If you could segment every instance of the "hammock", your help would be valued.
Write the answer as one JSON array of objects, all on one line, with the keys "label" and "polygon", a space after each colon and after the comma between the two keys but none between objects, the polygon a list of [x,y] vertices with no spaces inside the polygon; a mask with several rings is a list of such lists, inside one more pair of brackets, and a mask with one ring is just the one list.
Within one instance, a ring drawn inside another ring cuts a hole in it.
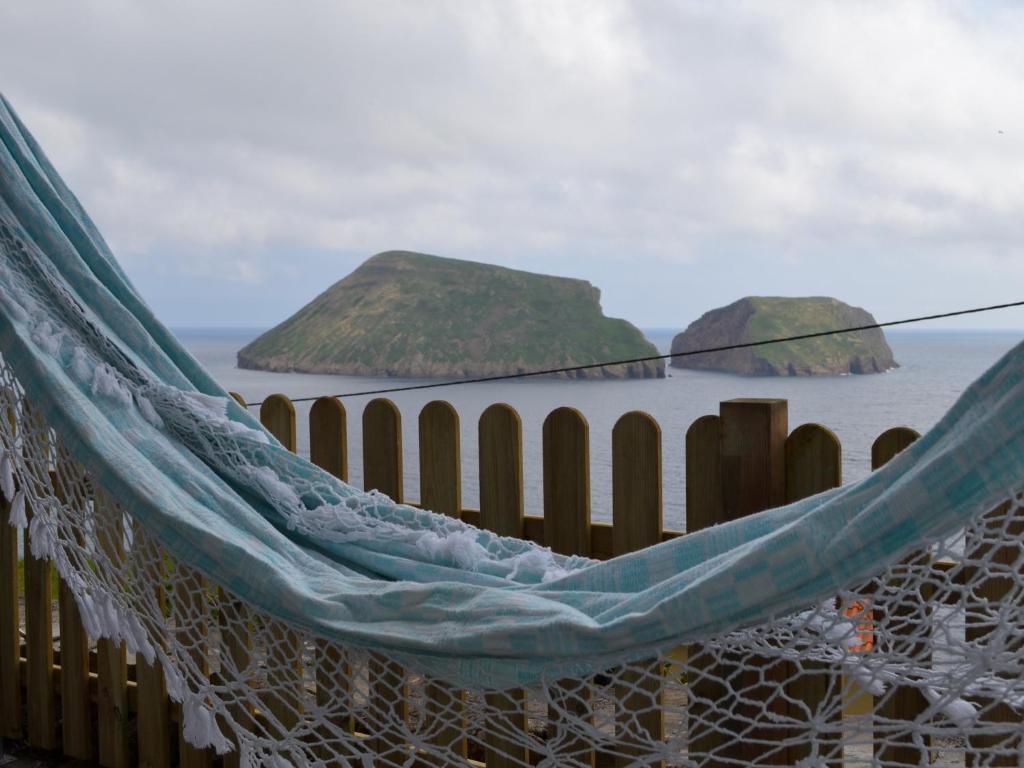
[{"label": "hammock", "polygon": [[[1011,351],[968,390],[936,427],[879,471],[856,484],[601,563],[504,537],[352,487],[287,451],[213,380],[146,308],[86,214],[5,100],[0,103],[0,403],[0,483],[13,526],[28,527],[33,555],[50,559],[73,593],[91,638],[111,638],[162,669],[170,695],[182,703],[185,736],[193,746],[237,751],[244,765],[467,765],[467,755],[484,756],[488,765],[592,765],[596,754],[619,765],[835,765],[845,751],[847,764],[914,765],[937,748],[968,754],[975,764],[1017,764],[1023,753],[1021,490],[1024,478],[1024,344]],[[908,692],[924,699],[923,714],[908,722],[886,708]],[[843,713],[855,688],[875,695],[872,715],[858,719]],[[873,649],[867,653],[854,642],[864,621],[872,623]],[[1001,600],[980,599],[998,582]],[[876,747],[856,752],[865,737]]]}]

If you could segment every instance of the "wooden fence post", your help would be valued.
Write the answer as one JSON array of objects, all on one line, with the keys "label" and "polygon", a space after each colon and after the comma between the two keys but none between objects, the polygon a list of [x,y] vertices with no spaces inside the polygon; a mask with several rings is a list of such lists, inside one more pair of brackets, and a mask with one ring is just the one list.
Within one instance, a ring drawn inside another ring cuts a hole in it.
[{"label": "wooden fence post", "polygon": [[[150,665],[141,654],[136,654],[138,759],[140,768],[170,768],[172,731],[170,700],[166,688],[163,671],[158,658]],[[149,588],[153,606],[163,619],[167,614],[167,603],[164,585],[167,577],[164,566],[163,551],[157,542],[146,534],[139,524],[135,523],[133,541],[133,557],[140,587]],[[154,638],[154,645],[163,648],[165,640],[162,632],[160,638]]]},{"label": "wooden fence post", "polygon": [[[345,407],[337,397],[327,396],[316,400],[311,408],[309,418],[310,444],[310,461],[344,482],[348,481],[347,413]],[[336,644],[318,639],[315,644],[317,662],[316,675],[316,693],[318,705],[326,711],[342,708],[340,717],[332,719],[333,728],[346,734],[354,734],[355,726],[351,696],[352,668]],[[322,759],[331,760],[330,750],[326,748],[322,750]],[[322,736],[326,741],[331,738],[330,730],[325,728]]]},{"label": "wooden fence post", "polygon": [[[1015,502],[1004,502],[977,523],[981,530],[970,531],[965,544],[965,558],[967,562],[987,562],[996,567],[987,575],[979,566],[970,566],[965,578],[970,587],[965,615],[965,636],[968,643],[982,644],[995,630],[995,625],[1006,620],[1000,614],[999,608],[1013,593],[1016,579],[1021,578],[1021,543],[1024,539],[1024,498],[1018,497]],[[1021,715],[1005,702],[990,698],[977,697],[973,699],[980,711],[979,724],[987,730],[986,734],[969,736],[965,758],[968,768],[979,766],[1019,766],[1024,749],[1020,735]],[[1018,624],[1016,641],[1012,646],[999,648],[1002,653],[1022,653],[1024,646],[1021,639],[1024,628]]]},{"label": "wooden fence post", "polygon": [[[401,415],[394,403],[386,398],[377,398],[368,403],[364,409],[362,439],[363,449],[364,485],[365,490],[377,489],[399,504],[403,502],[403,481]],[[374,749],[384,765],[389,759],[401,765],[408,752],[401,727],[395,723],[406,723],[408,718],[408,704],[404,668],[381,655],[370,653],[368,675],[371,692],[367,715],[371,727],[377,726],[377,732],[372,734]]]},{"label": "wooden fence post", "polygon": [[[126,768],[130,763],[129,736],[129,711],[127,695],[127,662],[125,645],[102,637],[97,642],[97,671],[98,677],[97,694],[99,763],[107,768]],[[124,539],[123,514],[113,501],[97,490],[94,501],[96,532],[99,548],[104,554],[113,568],[122,567],[124,562]]]},{"label": "wooden fence post", "polygon": [[[880,611],[889,616],[887,636],[889,640],[898,646],[896,652],[917,655],[924,653],[926,646],[920,642],[911,642],[911,636],[920,628],[908,625],[899,617],[912,617],[927,609],[917,603],[922,596],[915,593],[911,595],[903,595],[884,605],[871,606],[872,611]],[[883,701],[875,708],[876,721],[882,723],[906,722],[908,726],[928,708],[928,702],[917,688],[898,686],[887,692]],[[876,736],[874,742],[874,755],[878,761],[915,765],[928,765],[931,761],[930,749],[923,747],[909,732],[880,739]],[[917,431],[904,427],[896,427],[883,432],[872,445],[872,470],[878,469],[919,438]],[[923,555],[918,553],[910,555],[907,561],[913,561]],[[904,634],[908,640],[900,640]]]},{"label": "wooden fence post", "polygon": [[[60,678],[63,752],[66,756],[81,760],[92,760],[94,756],[94,744],[89,683],[89,642],[74,595],[64,581],[60,580],[58,590],[60,641]],[[59,502],[65,503],[69,497],[64,483],[72,469],[71,458],[59,450],[54,485]],[[85,538],[79,530],[76,534],[78,545],[82,544]]]},{"label": "wooden fence post", "polygon": [[[267,641],[268,667],[267,682],[268,690],[263,698],[266,707],[280,725],[282,739],[298,723],[302,713],[303,687],[302,645],[298,634],[282,622],[272,621],[268,629]],[[260,421],[288,451],[295,452],[297,445],[296,413],[293,402],[283,394],[272,394],[263,400],[260,410]]]},{"label": "wooden fence post", "polygon": [[[44,558],[38,559],[32,555],[29,529],[25,529],[24,536],[25,619],[27,679],[28,742],[31,746],[50,751],[57,747],[56,703],[52,681],[53,662],[52,603],[53,599],[50,561]],[[27,518],[31,521],[36,511],[31,504],[26,503]]]},{"label": "wooden fence post", "polygon": [[315,401],[310,411],[309,420],[310,442],[310,461],[343,481],[348,482],[347,415],[344,406],[337,397],[321,397]]},{"label": "wooden fence post", "polygon": [[[842,485],[842,453],[840,441],[832,431],[818,424],[804,424],[793,431],[785,440],[786,503],[790,503]],[[801,662],[801,676],[796,679],[790,679],[786,686],[786,696],[801,705],[790,704],[792,720],[799,722],[806,719],[805,712],[836,726],[817,740],[824,742],[820,753],[830,768],[841,768],[843,754],[842,747],[843,686],[841,672],[824,663],[805,660]],[[789,749],[788,763],[795,765],[810,757],[816,734],[808,729],[794,729],[789,736],[799,742]],[[796,664],[788,664],[789,677],[796,672]]]},{"label": "wooden fence post", "polygon": [[[450,404],[444,401],[431,401],[421,411],[419,417],[419,442],[421,507],[459,520],[461,512],[461,476],[460,431],[458,414]],[[464,711],[465,693],[440,681],[429,681],[426,688],[427,739],[442,753],[449,752],[464,759],[467,754]],[[432,764],[446,764],[448,759],[426,761]]]},{"label": "wooden fence post", "polygon": [[[691,656],[691,664],[698,677],[690,687],[697,701],[690,715],[700,719],[691,738],[691,752],[708,758],[707,765],[716,766],[733,761],[746,764],[786,764],[786,749],[778,745],[785,736],[783,727],[771,724],[762,712],[766,705],[773,711],[784,707],[783,697],[770,697],[772,690],[785,682],[783,662],[757,658],[715,658],[701,648],[696,656]],[[719,500],[712,493],[695,515],[703,525],[735,520],[781,504],[785,501],[785,441],[788,430],[786,401],[775,399],[738,399],[721,402],[719,418],[719,467],[721,486]],[[708,450],[707,438],[713,434],[713,422],[706,422],[694,431],[694,443],[701,441]],[[716,709],[716,704],[725,704],[735,717],[731,717]],[[727,679],[732,680],[731,691],[722,682]],[[719,520],[706,518],[716,512],[720,514]],[[710,502],[721,503],[717,511]]]},{"label": "wooden fence post", "polygon": [[[2,738],[22,739],[23,729],[21,708],[22,702],[20,672],[20,626],[18,570],[18,530],[10,524],[10,509],[12,500],[0,494],[2,505],[0,509],[0,711],[2,715]],[[0,418],[7,418],[14,432],[16,425],[16,416],[12,408],[5,413],[0,414]],[[8,389],[4,394],[4,400],[13,396]]]},{"label": "wooden fence post", "polygon": [[[618,556],[660,543],[663,529],[663,503],[661,430],[656,421],[646,413],[632,411],[617,420],[612,434],[613,555]],[[616,755],[616,764],[623,768],[650,751],[642,746],[663,740],[663,696],[664,682],[659,658],[631,663],[620,675],[621,683],[616,688],[616,727],[620,753]],[[656,768],[663,765],[662,760],[649,764]]]},{"label": "wooden fence post", "polygon": [[[693,533],[715,524],[723,519],[721,465],[721,418],[717,414],[699,417],[688,429],[685,438],[686,512],[686,533]],[[715,702],[725,696],[725,689],[718,676],[722,669],[708,651],[703,650],[701,645],[687,646],[686,653],[692,676],[688,681],[689,694],[687,707],[689,755],[697,761],[706,756],[713,756],[726,742],[725,735],[713,727],[721,717],[714,709]]]},{"label": "wooden fence post", "polygon": [[[512,407],[506,404],[495,404],[487,408],[480,417],[478,428],[479,450],[480,523],[482,527],[503,536],[522,537],[524,513],[522,430],[520,417]],[[523,743],[527,731],[526,694],[522,689],[486,694],[486,705],[493,714],[487,718],[484,736],[485,746],[485,764],[487,768],[511,768],[525,764],[528,758],[527,750]]]},{"label": "wooden fence post", "polygon": [[[543,424],[543,492],[545,544],[559,554],[589,556],[591,543],[590,494],[589,427],[583,415],[574,408],[563,407],[550,412]],[[591,696],[588,681],[567,681],[551,686],[550,694],[559,704],[549,708],[549,717],[556,732],[556,739],[564,744],[565,758],[594,766],[596,752],[586,739],[571,733],[572,721],[588,720],[592,718]],[[560,716],[559,709],[569,713],[569,724]]]}]

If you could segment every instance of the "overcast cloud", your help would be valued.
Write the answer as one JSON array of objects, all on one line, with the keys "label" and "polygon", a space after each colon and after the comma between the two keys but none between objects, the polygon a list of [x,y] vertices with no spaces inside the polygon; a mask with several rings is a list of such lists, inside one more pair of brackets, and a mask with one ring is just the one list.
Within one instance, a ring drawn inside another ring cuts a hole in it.
[{"label": "overcast cloud", "polygon": [[[705,310],[748,294],[832,295],[867,308],[881,319],[1024,298],[1024,11],[1013,4],[914,2],[843,3],[529,2],[115,2],[42,1],[0,5],[0,86],[101,227],[130,275],[169,325],[268,326],[282,319],[378,250],[403,248],[588,279],[602,289],[606,312],[645,326],[683,327]],[[976,327],[1024,327],[1024,311],[1015,310],[970,321]]]}]

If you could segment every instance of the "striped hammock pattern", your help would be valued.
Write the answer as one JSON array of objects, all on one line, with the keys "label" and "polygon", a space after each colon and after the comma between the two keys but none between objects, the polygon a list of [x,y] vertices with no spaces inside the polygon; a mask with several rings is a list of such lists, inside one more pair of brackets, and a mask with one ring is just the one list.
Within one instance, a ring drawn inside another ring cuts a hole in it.
[{"label": "striped hammock pattern", "polygon": [[[0,105],[0,353],[2,357],[0,485],[12,525],[28,529],[33,556],[50,559],[72,593],[89,636],[123,643],[145,663],[161,670],[169,695],[182,704],[184,734],[191,746],[236,754],[247,765],[467,765],[472,758],[490,765],[836,765],[915,765],[956,756],[972,765],[1020,765],[1023,751],[1021,490],[1024,483],[1024,346],[1017,346],[970,388],[936,427],[882,469],[859,483],[605,562],[566,556],[351,487],[286,450],[207,375],[144,305],[89,219],[5,100]],[[916,702],[912,719],[900,714],[907,698]],[[850,703],[869,695],[866,715]]]}]

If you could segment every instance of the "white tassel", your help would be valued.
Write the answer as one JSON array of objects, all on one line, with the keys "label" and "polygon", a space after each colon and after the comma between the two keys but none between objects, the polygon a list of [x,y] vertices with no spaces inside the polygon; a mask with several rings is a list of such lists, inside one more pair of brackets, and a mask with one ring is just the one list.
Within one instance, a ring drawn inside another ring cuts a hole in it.
[{"label": "white tassel", "polygon": [[[974,704],[961,698],[953,698],[942,705],[940,709],[945,716],[959,728],[965,729],[973,725],[977,719],[978,709]],[[938,691],[930,687],[925,687],[923,691],[924,697],[933,705],[939,703],[943,697]]]},{"label": "white tassel", "polygon": [[14,496],[10,512],[10,524],[18,529],[23,530],[27,527],[28,523],[26,513],[26,500],[24,490],[19,490]]},{"label": "white tassel", "polygon": [[200,697],[191,694],[183,703],[183,715],[184,719],[183,736],[193,747],[200,748],[213,747],[218,754],[224,754],[231,749],[231,743],[222,733],[215,720],[213,712],[205,705]]},{"label": "white tassel", "polygon": [[13,472],[13,463],[9,454],[6,450],[3,450],[2,460],[0,460],[0,488],[5,498],[9,500],[13,499],[15,492],[15,486]]}]

